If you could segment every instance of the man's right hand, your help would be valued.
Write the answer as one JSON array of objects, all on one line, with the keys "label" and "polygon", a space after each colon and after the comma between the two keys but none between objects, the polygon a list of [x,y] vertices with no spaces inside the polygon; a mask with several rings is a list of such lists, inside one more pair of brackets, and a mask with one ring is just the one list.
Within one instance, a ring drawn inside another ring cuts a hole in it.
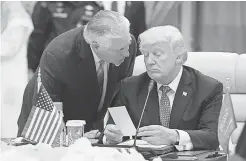
[{"label": "man's right hand", "polygon": [[99,130],[92,130],[90,131],[85,133],[83,137],[85,137],[89,139],[98,139],[101,133],[100,134]]},{"label": "man's right hand", "polygon": [[121,131],[115,126],[117,125],[108,124],[110,125],[107,125],[105,129],[104,134],[106,136],[106,140],[108,144],[112,144],[114,145],[119,143],[122,142],[123,135]]}]

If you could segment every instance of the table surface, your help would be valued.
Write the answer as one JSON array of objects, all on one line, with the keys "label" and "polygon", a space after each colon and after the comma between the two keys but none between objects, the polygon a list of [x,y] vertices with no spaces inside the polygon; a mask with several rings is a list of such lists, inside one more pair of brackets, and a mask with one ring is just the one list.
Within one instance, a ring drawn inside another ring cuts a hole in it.
[{"label": "table surface", "polygon": [[[52,148],[52,152],[48,149],[43,148],[43,149],[39,151],[37,149],[35,152],[35,150],[31,152],[23,151],[23,148],[19,148],[17,147],[22,147],[20,146],[16,147],[20,150],[21,153],[28,153],[28,155],[31,154],[29,155],[41,158],[40,157],[44,159],[45,160],[50,161],[60,160],[66,153],[68,148],[66,147],[64,147]],[[161,157],[163,161],[181,161],[185,160],[187,161],[187,157],[180,157],[180,154],[182,154],[182,156],[188,156],[192,158],[192,157],[190,156],[195,155],[196,151],[186,151],[185,153],[183,152],[174,152],[160,156]],[[212,158],[206,159],[200,159],[198,160],[211,161],[226,161],[226,157],[225,156],[223,157]],[[10,143],[13,138],[1,138],[1,142],[2,141],[7,144],[11,144]],[[8,149],[15,146],[4,146],[4,148],[8,148],[6,149],[0,149],[4,151]],[[91,139],[90,141],[94,143],[98,142],[97,141],[96,139]],[[204,157],[206,155],[207,157],[207,154],[204,153]],[[178,157],[179,159],[176,158]],[[154,158],[150,159],[151,160]],[[49,157],[47,157],[48,155]],[[202,158],[201,156],[200,158]],[[46,159],[48,158],[48,160]],[[172,158],[174,159],[171,159]]]}]

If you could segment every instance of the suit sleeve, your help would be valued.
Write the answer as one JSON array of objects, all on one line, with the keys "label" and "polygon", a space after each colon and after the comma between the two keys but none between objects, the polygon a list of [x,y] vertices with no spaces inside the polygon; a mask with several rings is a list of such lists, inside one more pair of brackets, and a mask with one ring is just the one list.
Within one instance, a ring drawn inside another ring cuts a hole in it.
[{"label": "suit sleeve", "polygon": [[32,15],[32,19],[34,27],[34,29],[31,34],[29,38],[28,46],[27,51],[28,64],[28,68],[34,71],[35,72],[39,64],[41,56],[43,51],[51,29],[51,14],[48,9],[47,4],[47,2],[38,2],[35,6],[34,11]]},{"label": "suit sleeve", "polygon": [[[127,109],[126,102],[127,104],[124,94],[124,90],[123,90],[124,88],[123,83],[124,85],[123,80],[119,83],[119,87],[120,86],[118,91],[117,96],[112,104],[112,107],[125,106]],[[110,124],[115,124],[115,123],[111,115],[110,114],[106,123],[107,125]],[[106,140],[106,138],[104,135],[102,142],[104,144],[108,144]],[[129,139],[129,136],[123,136],[123,141],[125,141]]]},{"label": "suit sleeve", "polygon": [[134,36],[131,35],[132,42],[130,46],[130,51],[129,51],[130,53],[129,60],[130,58],[129,63],[127,70],[125,74],[121,80],[127,77],[133,76],[132,75],[133,71],[135,62],[136,54],[137,50],[137,46],[136,41],[134,37]]},{"label": "suit sleeve", "polygon": [[193,147],[195,150],[204,149],[211,149],[215,150],[217,149],[219,145],[217,133],[218,125],[218,119],[222,104],[223,92],[223,85],[219,82],[214,89],[207,98],[204,102],[201,116],[200,117],[199,123],[197,127],[197,130],[185,130],[190,136]]},{"label": "suit sleeve", "polygon": [[[44,52],[40,62],[41,76],[41,80],[44,87],[45,87],[51,98],[54,102],[62,102],[62,100],[61,93],[63,88],[63,84],[61,81],[61,69],[57,60],[53,54],[49,52]],[[35,74],[33,77],[29,82],[24,92],[21,112],[18,119],[18,136],[21,136],[23,129],[28,118],[30,112],[32,108],[32,106],[36,104],[37,84],[37,72],[38,74],[37,70]]]},{"label": "suit sleeve", "polygon": [[242,158],[246,159],[246,155],[245,151],[246,147],[246,123],[245,123],[243,131],[242,131],[238,141],[237,143],[236,150],[235,149],[236,154],[240,155]]},{"label": "suit sleeve", "polygon": [[17,136],[20,137],[23,130],[26,122],[28,118],[29,114],[31,111],[35,97],[34,94],[36,90],[37,92],[37,86],[36,82],[37,78],[37,74],[35,74],[29,82],[26,87],[23,95],[23,99],[21,111],[17,122],[18,128],[18,132]]},{"label": "suit sleeve", "polygon": [[119,89],[113,102],[112,103],[112,107],[124,106],[128,107],[126,105],[126,102],[125,97],[123,93],[124,93],[123,90],[124,89],[123,84],[123,79],[119,84]]},{"label": "suit sleeve", "polygon": [[[135,62],[136,54],[137,50],[137,46],[136,41],[133,35],[131,35],[132,42],[129,48],[129,57],[125,59],[128,59],[128,61],[123,62],[125,63],[123,67],[125,68],[123,69],[122,67],[121,72],[119,79],[119,82],[122,82],[120,81],[128,77],[132,76],[133,71]],[[119,92],[118,92],[120,87],[120,83],[118,83],[116,86],[116,88],[113,100],[112,101],[111,105],[112,107],[115,103],[115,102],[118,98]]]}]

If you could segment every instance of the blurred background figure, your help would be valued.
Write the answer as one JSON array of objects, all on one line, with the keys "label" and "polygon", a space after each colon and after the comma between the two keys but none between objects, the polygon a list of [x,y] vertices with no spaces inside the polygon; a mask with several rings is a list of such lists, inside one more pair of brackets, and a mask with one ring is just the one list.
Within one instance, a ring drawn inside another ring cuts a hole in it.
[{"label": "blurred background figure", "polygon": [[22,99],[23,93],[28,80],[27,55],[26,51],[28,38],[33,28],[32,22],[30,17],[20,2],[14,1],[16,2],[1,2],[1,98],[1,137],[13,137],[17,136],[17,119],[21,109]]},{"label": "blurred background figure", "polygon": [[[104,7],[105,10],[110,10],[118,12],[125,16],[129,21],[130,23],[130,28],[131,32],[137,41],[139,35],[146,30],[145,15],[145,9],[144,2],[142,1],[102,1],[102,3]],[[141,54],[139,50],[138,49],[137,55],[139,55]]]},{"label": "blurred background figure", "polygon": [[223,52],[232,52],[236,53],[241,54],[246,52],[246,44],[245,46],[246,38],[246,9],[246,2],[240,1],[213,2],[211,1],[187,1],[183,2],[161,1],[146,1],[144,2],[146,13],[146,24],[147,28],[163,25],[172,25],[181,30],[187,42],[187,46],[190,51]]},{"label": "blurred background figure", "polygon": [[179,12],[182,2],[176,1],[144,1],[144,4],[146,12],[145,21],[146,19],[146,24],[147,28],[151,28],[157,26],[171,25],[176,27],[180,29],[180,27],[181,25],[178,17],[180,13]]},{"label": "blurred background figure", "polygon": [[34,25],[34,29],[29,39],[28,50],[28,57],[29,79],[37,69],[43,51],[48,44],[56,37],[61,34],[69,30],[74,28],[79,27],[87,23],[97,12],[104,8],[100,4],[94,1],[51,1],[41,2],[41,1],[36,3],[32,15],[32,20]]},{"label": "blurred background figure", "polygon": [[32,13],[36,3],[38,2],[36,1],[21,1],[22,4],[26,11],[29,15],[32,15]]}]

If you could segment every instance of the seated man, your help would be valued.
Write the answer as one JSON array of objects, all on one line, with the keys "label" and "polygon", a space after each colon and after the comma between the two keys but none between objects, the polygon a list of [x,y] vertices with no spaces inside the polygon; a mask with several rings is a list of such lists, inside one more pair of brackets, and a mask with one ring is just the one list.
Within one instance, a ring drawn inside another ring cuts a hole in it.
[{"label": "seated man", "polygon": [[[184,46],[184,42],[183,37],[179,30],[171,26],[161,26],[151,28],[140,35],[140,50],[144,56],[144,61],[146,66],[147,72],[140,75],[127,78],[121,82],[121,86],[118,95],[118,100],[115,105],[125,105],[135,126],[137,128],[148,91],[150,80],[154,80],[154,86],[149,95],[149,97],[140,127],[138,135],[145,141],[151,144],[158,145],[176,145],[178,150],[216,149],[219,145],[217,134],[218,119],[222,103],[223,86],[222,83],[190,67],[183,65],[187,58],[187,51]],[[115,125],[107,125],[104,133],[106,137],[105,143],[116,144],[122,141],[122,134]]]}]

